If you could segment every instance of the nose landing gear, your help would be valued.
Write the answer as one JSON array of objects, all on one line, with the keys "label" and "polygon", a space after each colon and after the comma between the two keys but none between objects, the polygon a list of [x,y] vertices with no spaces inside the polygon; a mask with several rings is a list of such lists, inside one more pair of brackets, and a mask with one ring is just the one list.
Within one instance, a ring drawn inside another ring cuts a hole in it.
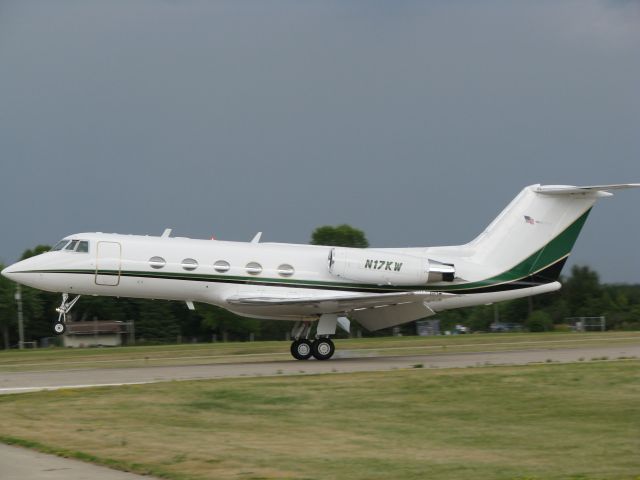
[{"label": "nose landing gear", "polygon": [[75,296],[71,301],[68,301],[69,295],[66,293],[62,293],[62,301],[60,305],[56,310],[59,314],[57,321],[54,322],[53,330],[56,335],[61,335],[65,333],[66,329],[66,315],[72,308],[76,303],[80,297],[80,295]]}]

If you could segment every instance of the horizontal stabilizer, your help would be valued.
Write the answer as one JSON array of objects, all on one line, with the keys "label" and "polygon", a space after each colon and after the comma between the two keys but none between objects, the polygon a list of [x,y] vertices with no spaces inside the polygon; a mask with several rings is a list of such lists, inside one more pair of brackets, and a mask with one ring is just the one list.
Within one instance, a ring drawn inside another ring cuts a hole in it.
[{"label": "horizontal stabilizer", "polygon": [[535,191],[538,193],[553,195],[578,194],[604,192],[608,192],[614,190],[619,190],[633,188],[639,188],[640,184],[636,183],[631,184],[616,184],[606,185],[584,186],[545,185],[538,186]]}]

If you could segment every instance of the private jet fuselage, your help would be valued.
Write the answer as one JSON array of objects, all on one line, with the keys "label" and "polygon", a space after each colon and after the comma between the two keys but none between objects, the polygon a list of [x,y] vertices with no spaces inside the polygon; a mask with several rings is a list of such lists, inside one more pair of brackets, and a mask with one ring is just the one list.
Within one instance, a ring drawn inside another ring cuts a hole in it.
[{"label": "private jet fuselage", "polygon": [[533,185],[524,189],[478,237],[465,245],[438,247],[368,249],[259,242],[259,235],[251,242],[232,242],[171,237],[168,230],[161,237],[96,233],[73,234],[60,241],[51,251],[19,262],[3,270],[2,274],[19,283],[44,290],[64,294],[54,331],[63,333],[67,313],[81,295],[112,296],[185,301],[191,309],[195,302],[214,304],[244,316],[294,321],[292,353],[296,359],[329,359],[335,350],[330,338],[338,325],[348,330],[349,318],[357,321],[367,329],[376,330],[427,317],[448,309],[490,303],[554,291],[560,288],[558,277],[592,206],[598,198],[611,195],[606,191],[639,186],[634,184],[586,187]]}]

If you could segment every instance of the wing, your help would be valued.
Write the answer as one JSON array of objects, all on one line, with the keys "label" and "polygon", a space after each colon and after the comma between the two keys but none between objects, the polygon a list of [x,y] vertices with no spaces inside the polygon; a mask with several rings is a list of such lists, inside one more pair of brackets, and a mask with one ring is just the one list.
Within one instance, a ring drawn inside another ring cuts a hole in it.
[{"label": "wing", "polygon": [[428,304],[458,295],[440,292],[416,291],[414,292],[398,292],[379,294],[364,294],[346,293],[327,295],[288,297],[279,297],[259,295],[251,296],[236,295],[227,299],[231,310],[262,317],[277,316],[281,318],[288,316],[315,315],[326,313],[346,314],[352,319],[357,321],[368,330],[376,330],[405,323],[433,315],[434,311],[430,308]]},{"label": "wing", "polygon": [[379,294],[344,294],[301,296],[297,297],[285,296],[280,297],[257,295],[253,296],[245,295],[237,295],[227,298],[227,302],[232,305],[237,305],[245,307],[284,307],[288,309],[300,308],[304,310],[317,308],[319,313],[343,313],[358,309],[381,307],[400,304],[440,300],[455,295],[441,292],[416,291],[414,292],[398,292]]}]

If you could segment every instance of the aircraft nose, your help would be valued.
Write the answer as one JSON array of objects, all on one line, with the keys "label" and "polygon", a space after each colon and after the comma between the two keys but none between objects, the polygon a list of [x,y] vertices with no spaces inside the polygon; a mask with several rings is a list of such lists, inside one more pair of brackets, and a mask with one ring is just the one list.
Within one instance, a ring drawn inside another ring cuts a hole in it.
[{"label": "aircraft nose", "polygon": [[14,264],[3,269],[0,273],[5,277],[11,280],[14,280],[14,273],[15,271]]}]

